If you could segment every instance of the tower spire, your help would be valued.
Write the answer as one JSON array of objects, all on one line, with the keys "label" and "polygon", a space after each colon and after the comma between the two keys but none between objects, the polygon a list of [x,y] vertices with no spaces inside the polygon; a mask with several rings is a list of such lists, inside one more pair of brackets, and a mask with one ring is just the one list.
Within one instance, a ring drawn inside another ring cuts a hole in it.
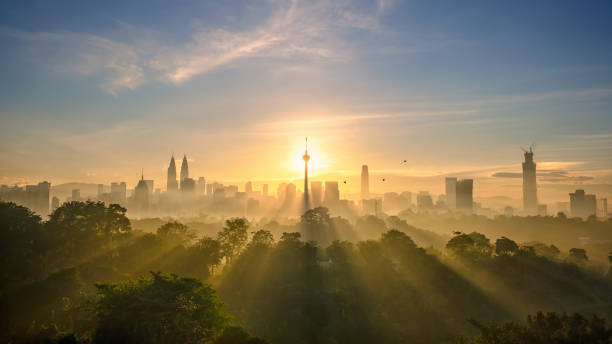
[{"label": "tower spire", "polygon": [[306,136],[305,141],[305,153],[302,157],[305,163],[304,182],[304,207],[303,211],[305,212],[309,210],[310,208],[309,200],[308,181],[308,164],[310,157],[308,154],[307,146],[308,142]]},{"label": "tower spire", "polygon": [[141,168],[141,180],[144,180],[144,170],[145,169]]}]

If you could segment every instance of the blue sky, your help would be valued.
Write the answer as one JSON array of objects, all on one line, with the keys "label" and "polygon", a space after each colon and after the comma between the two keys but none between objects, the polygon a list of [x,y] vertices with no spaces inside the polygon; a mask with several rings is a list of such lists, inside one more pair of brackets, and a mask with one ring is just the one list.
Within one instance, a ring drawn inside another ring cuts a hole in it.
[{"label": "blue sky", "polygon": [[[505,185],[512,178],[492,177],[496,172],[516,172],[520,169],[521,147],[536,141],[536,160],[548,169],[562,171],[568,178],[550,182],[551,189],[561,182],[571,187],[580,176],[596,191],[607,196],[612,178],[612,6],[609,2],[545,1],[286,1],[157,1],[129,2],[37,1],[5,2],[0,5],[0,114],[1,184],[49,179],[55,184],[68,181],[107,182],[121,180],[134,184],[142,166],[150,177],[163,183],[165,166],[171,153],[190,155],[193,173],[219,180],[282,180],[300,175],[294,161],[304,136],[311,136],[318,161],[314,173],[339,177],[357,173],[364,162],[376,173],[409,177],[463,174],[481,178],[484,185]],[[383,188],[419,188],[397,182]],[[411,164],[397,164],[407,158]]]}]

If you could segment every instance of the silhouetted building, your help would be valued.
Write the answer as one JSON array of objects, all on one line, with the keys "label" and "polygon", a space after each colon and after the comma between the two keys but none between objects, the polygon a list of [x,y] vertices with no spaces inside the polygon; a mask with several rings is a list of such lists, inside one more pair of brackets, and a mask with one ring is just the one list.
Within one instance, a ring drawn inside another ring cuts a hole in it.
[{"label": "silhouetted building", "polygon": [[199,177],[199,178],[196,185],[196,193],[201,196],[202,195],[205,193],[206,189],[206,182],[204,177]]},{"label": "silhouetted building", "polygon": [[172,155],[168,169],[167,174],[167,192],[174,192],[178,191],[178,187],[177,176],[175,161],[174,156]]},{"label": "silhouetted building", "polygon": [[125,205],[127,193],[126,183],[124,182],[118,183],[114,182],[112,183],[111,184],[111,202],[113,203]]},{"label": "silhouetted building", "polygon": [[97,187],[97,195],[98,199],[102,198],[102,196],[104,193],[104,185],[102,184],[98,184]]},{"label": "silhouetted building", "polygon": [[144,179],[144,175],[142,174],[140,179],[137,185],[134,190],[134,206],[137,213],[141,216],[145,215],[147,213],[149,205],[149,200],[150,192],[147,184]]},{"label": "silhouetted building", "polygon": [[383,200],[379,198],[375,199],[363,199],[362,202],[362,210],[364,214],[375,215],[375,216],[382,212],[382,208]]},{"label": "silhouetted building", "polygon": [[195,194],[196,184],[194,179],[190,178],[185,178],[181,180],[181,192],[187,194]]},{"label": "silhouetted building", "polygon": [[252,183],[251,181],[247,181],[249,182],[245,183],[245,192],[247,196],[251,194],[252,194],[253,190]]},{"label": "silhouetted building", "polygon": [[338,182],[336,181],[326,181],[325,184],[325,191],[324,189],[325,195],[324,202],[325,204],[332,205],[338,203],[340,198],[339,197],[339,193]]},{"label": "silhouetted building", "polygon": [[522,163],[523,177],[523,206],[525,212],[532,215],[537,213],[538,202],[537,195],[536,172],[536,165],[533,159],[533,154],[531,146],[529,150],[524,152],[524,157],[525,161]]},{"label": "silhouetted building", "polygon": [[545,204],[538,204],[537,209],[537,214],[540,216],[547,216],[547,205]]},{"label": "silhouetted building", "polygon": [[303,213],[310,209],[309,193],[308,188],[308,164],[310,157],[307,150],[307,139],[306,137],[305,144],[305,152],[303,156],[302,157],[304,161],[305,165],[304,174],[304,184],[303,205],[303,210],[302,208]]},{"label": "silhouetted building", "polygon": [[606,218],[608,217],[607,202],[607,198],[602,198],[597,200],[597,216],[602,218]]},{"label": "silhouetted building", "polygon": [[36,185],[27,185],[23,188],[17,186],[11,187],[4,185],[0,188],[0,199],[27,207],[34,212],[42,216],[49,214],[49,196],[51,184],[45,181],[39,183]]},{"label": "silhouetted building", "polygon": [[455,177],[447,177],[445,180],[445,187],[446,203],[447,207],[451,210],[456,210],[457,206],[456,200],[457,182],[457,178]]},{"label": "silhouetted building", "polygon": [[149,194],[152,195],[154,190],[154,180],[144,180],[147,185],[148,191],[149,189]]},{"label": "silhouetted building", "polygon": [[509,217],[513,217],[514,215],[514,208],[510,206],[506,206],[504,209],[504,216]]},{"label": "silhouetted building", "polygon": [[429,192],[425,191],[420,191],[417,195],[416,199],[417,201],[417,208],[421,210],[424,210],[433,209],[434,205],[433,204],[433,200]]},{"label": "silhouetted building", "polygon": [[185,154],[183,158],[180,173],[180,181],[181,183],[184,179],[189,178],[189,172],[187,159]]},{"label": "silhouetted building", "polygon": [[297,190],[296,185],[292,183],[288,183],[286,186],[285,199],[286,200],[284,200],[286,204],[290,204],[294,202],[297,196]]},{"label": "silhouetted building", "polygon": [[58,197],[54,196],[52,197],[51,206],[51,210],[54,211],[58,208],[60,207],[60,201]]},{"label": "silhouetted building", "polygon": [[596,215],[597,208],[596,205],[596,196],[594,195],[585,194],[584,190],[579,189],[572,193],[569,194],[570,198],[570,209],[572,217],[577,217],[586,218],[592,215]]},{"label": "silhouetted building", "polygon": [[263,198],[264,197],[268,197],[269,193],[269,188],[268,184],[263,184],[262,191]]},{"label": "silhouetted building", "polygon": [[367,199],[369,196],[370,191],[369,188],[369,175],[368,166],[366,165],[362,165],[361,176],[361,195],[362,199]]},{"label": "silhouetted building", "polygon": [[473,179],[465,179],[463,180],[458,180],[456,186],[456,209],[462,211],[466,211],[471,212],[473,208]]},{"label": "silhouetted building", "polygon": [[71,194],[71,201],[81,201],[80,189],[72,189]]},{"label": "silhouetted building", "polygon": [[313,207],[317,207],[321,205],[322,204],[323,196],[323,191],[322,182],[320,181],[311,181],[310,183],[311,203]]}]

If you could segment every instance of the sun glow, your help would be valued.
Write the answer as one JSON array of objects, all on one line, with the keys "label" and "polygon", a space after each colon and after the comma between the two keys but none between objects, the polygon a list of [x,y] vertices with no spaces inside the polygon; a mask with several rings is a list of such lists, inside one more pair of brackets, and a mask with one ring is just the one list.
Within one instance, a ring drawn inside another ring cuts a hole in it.
[{"label": "sun glow", "polygon": [[[310,157],[308,164],[309,175],[326,170],[328,166],[327,160],[321,148],[317,143],[312,141],[309,138],[308,145],[308,153]],[[292,152],[290,158],[288,159],[289,163],[288,165],[292,172],[296,172],[303,173],[304,169],[304,162],[303,158],[305,147],[303,139],[302,141],[296,141],[294,148],[290,151]]]}]

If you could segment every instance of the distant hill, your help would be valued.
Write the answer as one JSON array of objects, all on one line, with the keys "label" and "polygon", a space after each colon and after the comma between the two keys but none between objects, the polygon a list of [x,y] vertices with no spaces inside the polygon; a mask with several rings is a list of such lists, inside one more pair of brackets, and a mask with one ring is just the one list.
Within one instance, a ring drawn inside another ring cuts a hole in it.
[{"label": "distant hill", "polygon": [[86,198],[89,197],[97,197],[97,184],[91,183],[85,183],[72,182],[56,185],[51,185],[51,197],[55,196],[59,198],[63,201],[67,198],[71,196],[73,189],[79,189],[82,197]]}]

